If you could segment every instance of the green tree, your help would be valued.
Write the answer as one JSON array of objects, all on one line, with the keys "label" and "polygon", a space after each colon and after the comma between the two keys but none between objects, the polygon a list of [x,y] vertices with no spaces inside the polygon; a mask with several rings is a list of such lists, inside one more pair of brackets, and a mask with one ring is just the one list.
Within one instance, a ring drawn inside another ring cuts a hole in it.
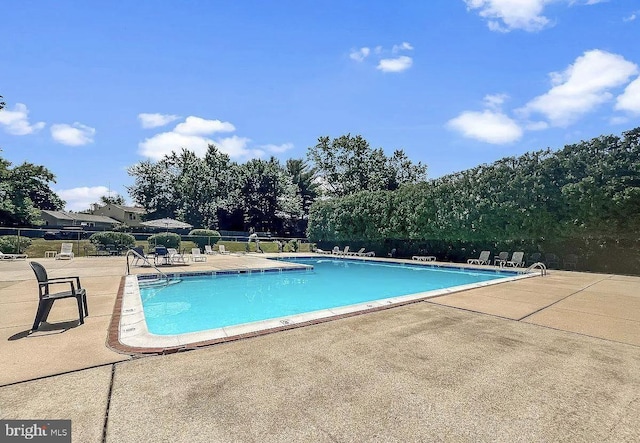
[{"label": "green tree", "polygon": [[331,140],[329,137],[320,137],[316,145],[308,149],[308,156],[315,166],[327,195],[332,197],[349,195],[360,191],[393,190],[404,184],[421,182],[426,179],[426,167],[419,162],[415,165],[408,159],[402,150],[396,150],[391,157],[386,157],[382,148],[374,149],[370,148],[369,143],[359,135],[353,137],[349,134]]},{"label": "green tree", "polygon": [[238,186],[235,193],[235,204],[243,213],[245,229],[253,228],[260,231],[280,232],[286,219],[291,218],[299,218],[301,214],[301,198],[296,192],[296,187],[289,176],[276,158],[272,156],[270,160],[253,159],[238,167]]},{"label": "green tree", "polygon": [[0,225],[37,225],[41,223],[39,210],[58,210],[64,208],[64,202],[50,187],[51,182],[55,183],[55,176],[45,167],[25,162],[17,167],[11,168],[11,163],[0,157]]},{"label": "green tree", "polygon": [[150,218],[169,217],[179,219],[199,227],[217,227],[217,214],[230,206],[229,193],[232,185],[235,166],[230,160],[229,156],[219,151],[214,145],[210,145],[204,158],[199,158],[193,152],[184,149],[179,153],[173,152],[157,162],[144,161],[129,168],[128,173],[135,178],[135,182],[128,190],[133,200],[147,210]]},{"label": "green tree", "polygon": [[304,159],[288,159],[286,162],[286,170],[291,179],[292,183],[297,187],[296,194],[301,198],[301,210],[304,216],[308,216],[311,205],[320,195],[320,188],[317,179],[317,173],[315,168],[311,168]]},{"label": "green tree", "polygon": [[125,201],[124,197],[118,194],[114,196],[108,195],[104,195],[100,197],[100,202],[104,205],[110,205],[108,204],[117,205],[124,205]]}]

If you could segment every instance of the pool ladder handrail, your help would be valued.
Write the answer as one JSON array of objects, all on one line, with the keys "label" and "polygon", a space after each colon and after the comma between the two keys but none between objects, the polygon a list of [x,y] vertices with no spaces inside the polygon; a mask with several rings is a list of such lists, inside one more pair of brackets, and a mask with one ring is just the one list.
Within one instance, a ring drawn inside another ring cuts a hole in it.
[{"label": "pool ladder handrail", "polygon": [[131,275],[130,269],[129,256],[132,255],[136,258],[142,259],[144,263],[152,267],[166,280],[166,284],[169,284],[170,278],[155,265],[150,262],[146,257],[140,254],[136,251],[132,249],[129,249],[124,257],[126,257],[127,275]]},{"label": "pool ladder handrail", "polygon": [[536,269],[540,269],[541,273],[541,276],[545,276],[547,273],[547,269],[545,264],[541,262],[536,262],[529,266],[526,270],[526,272],[532,271],[532,270]]}]

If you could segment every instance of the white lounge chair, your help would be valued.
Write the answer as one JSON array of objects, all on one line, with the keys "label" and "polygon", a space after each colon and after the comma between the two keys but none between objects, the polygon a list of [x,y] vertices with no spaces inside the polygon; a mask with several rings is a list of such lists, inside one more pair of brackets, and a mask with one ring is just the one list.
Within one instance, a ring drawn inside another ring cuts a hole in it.
[{"label": "white lounge chair", "polygon": [[348,252],[347,255],[352,256],[362,256],[365,250],[365,248],[360,248],[358,251]]},{"label": "white lounge chair", "polygon": [[345,256],[349,255],[349,247],[350,246],[346,245],[343,251],[339,251],[338,254],[339,255]]},{"label": "white lounge chair", "polygon": [[524,266],[524,262],[523,260],[524,256],[524,252],[519,251],[513,253],[512,256],[511,260],[506,261],[505,264],[507,266],[518,267],[522,267]]},{"label": "white lounge chair", "polygon": [[62,243],[61,246],[61,250],[60,252],[56,254],[55,258],[58,259],[73,259],[74,257],[73,248],[73,244],[71,243]]},{"label": "white lounge chair", "polygon": [[27,254],[14,254],[10,253],[8,254],[2,253],[0,250],[0,260],[7,260],[11,261],[16,260],[25,259],[29,258]]},{"label": "white lounge chair", "polygon": [[206,255],[202,254],[199,248],[192,248],[191,255],[191,261],[194,262],[205,262],[208,260],[207,259]]},{"label": "white lounge chair", "polygon": [[437,257],[433,256],[412,256],[412,260],[419,261],[435,261]]},{"label": "white lounge chair", "polygon": [[180,254],[175,248],[167,248],[168,257],[168,261],[172,264],[181,263],[186,263],[186,261],[184,255]]},{"label": "white lounge chair", "polygon": [[229,253],[226,249],[224,245],[220,244],[219,246],[218,244],[218,250],[220,254],[227,254]]},{"label": "white lounge chair", "polygon": [[210,245],[205,245],[204,248],[205,248],[205,252],[203,252],[207,255],[214,255],[215,253]]},{"label": "white lounge chair", "polygon": [[472,259],[468,259],[467,262],[469,264],[486,265],[490,264],[490,251],[484,250],[486,251],[481,251],[479,258]]},{"label": "white lounge chair", "polygon": [[506,262],[508,259],[509,254],[510,253],[502,251],[504,252],[500,252],[498,256],[494,256],[494,266],[504,266]]}]

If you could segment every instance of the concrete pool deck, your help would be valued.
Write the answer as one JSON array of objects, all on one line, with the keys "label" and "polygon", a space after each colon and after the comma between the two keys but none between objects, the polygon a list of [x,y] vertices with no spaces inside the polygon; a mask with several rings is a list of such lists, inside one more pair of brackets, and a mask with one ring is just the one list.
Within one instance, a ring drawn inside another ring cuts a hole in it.
[{"label": "concrete pool deck", "polygon": [[[80,275],[89,297],[89,318],[79,327],[74,300],[58,301],[51,313],[49,329],[28,335],[37,304],[37,284],[27,261],[0,262],[0,419],[72,418],[74,441],[90,442],[167,441],[488,441],[640,441],[640,277],[552,271],[546,276],[466,291],[395,308],[170,355],[136,358],[111,351],[105,344],[113,307],[125,266],[123,257],[64,260],[40,259],[52,276]],[[183,267],[189,271],[249,267],[264,263],[258,255],[211,256],[208,261]]]}]

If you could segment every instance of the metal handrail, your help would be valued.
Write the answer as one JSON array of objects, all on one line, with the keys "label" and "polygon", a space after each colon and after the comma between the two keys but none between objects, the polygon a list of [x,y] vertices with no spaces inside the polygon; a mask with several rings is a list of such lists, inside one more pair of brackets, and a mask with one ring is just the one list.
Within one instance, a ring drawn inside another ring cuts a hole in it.
[{"label": "metal handrail", "polygon": [[129,249],[126,254],[127,275],[131,275],[130,268],[129,260],[129,256],[132,255],[138,259],[142,259],[144,263],[152,267],[166,280],[167,284],[170,280],[170,278],[155,265],[150,262],[146,257],[140,254],[136,251],[132,249]]},{"label": "metal handrail", "polygon": [[541,262],[538,262],[534,263],[527,268],[526,271],[531,271],[535,269],[540,269],[541,273],[541,276],[545,276],[547,273],[547,269],[545,264]]}]

